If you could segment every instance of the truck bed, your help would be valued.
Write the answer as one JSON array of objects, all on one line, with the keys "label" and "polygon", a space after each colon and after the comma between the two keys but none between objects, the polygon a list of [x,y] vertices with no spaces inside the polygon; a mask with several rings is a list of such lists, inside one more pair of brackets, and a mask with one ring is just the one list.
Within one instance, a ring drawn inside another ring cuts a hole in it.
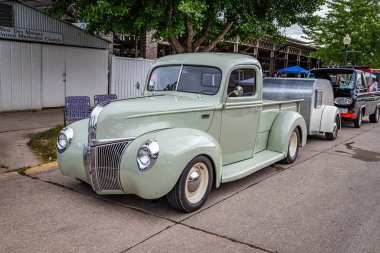
[{"label": "truck bed", "polygon": [[257,141],[255,147],[255,157],[235,163],[224,165],[222,169],[222,183],[233,181],[246,176],[267,166],[283,159],[286,154],[283,153],[266,150],[269,133],[275,119],[280,112],[285,111],[294,111],[299,112],[301,102],[304,100],[299,100],[278,101],[270,100],[264,100],[262,111],[260,118],[259,128]]},{"label": "truck bed", "polygon": [[293,111],[300,112],[300,105],[303,100],[302,99],[298,100],[277,101],[271,100],[263,100],[263,105],[259,127],[257,139],[257,144],[255,148],[255,153],[261,152],[266,149],[269,132],[274,121],[278,114],[282,111]]}]

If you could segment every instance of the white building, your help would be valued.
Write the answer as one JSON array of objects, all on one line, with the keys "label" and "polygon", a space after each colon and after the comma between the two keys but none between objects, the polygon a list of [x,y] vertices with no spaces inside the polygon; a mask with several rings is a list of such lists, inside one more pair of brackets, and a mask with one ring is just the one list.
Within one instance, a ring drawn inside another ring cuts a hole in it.
[{"label": "white building", "polygon": [[25,110],[64,106],[64,97],[77,95],[88,96],[93,100],[93,95],[108,93],[108,41],[95,36],[90,35],[84,31],[72,25],[63,22],[19,2],[0,0],[0,111]]}]

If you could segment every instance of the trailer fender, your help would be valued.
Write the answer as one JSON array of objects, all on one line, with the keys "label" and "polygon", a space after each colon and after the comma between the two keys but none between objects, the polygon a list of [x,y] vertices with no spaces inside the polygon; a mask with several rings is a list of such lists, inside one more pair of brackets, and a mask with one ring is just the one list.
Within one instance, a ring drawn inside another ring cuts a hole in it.
[{"label": "trailer fender", "polygon": [[337,117],[339,118],[339,122],[338,126],[339,130],[341,126],[341,120],[339,112],[337,107],[333,106],[328,106],[328,105],[323,109],[320,125],[320,132],[324,132],[331,133],[334,131],[334,126],[336,118]]}]

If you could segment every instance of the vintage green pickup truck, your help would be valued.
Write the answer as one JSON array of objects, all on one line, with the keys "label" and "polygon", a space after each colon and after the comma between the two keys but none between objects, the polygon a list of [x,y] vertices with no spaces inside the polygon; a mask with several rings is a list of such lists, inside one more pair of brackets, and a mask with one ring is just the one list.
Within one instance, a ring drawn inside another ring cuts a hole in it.
[{"label": "vintage green pickup truck", "polygon": [[119,100],[102,104],[94,108],[89,119],[78,121],[63,129],[57,137],[58,160],[60,169],[63,174],[87,182],[99,194],[134,194],[147,199],[153,199],[165,196],[171,206],[185,212],[189,212],[199,209],[207,199],[212,186],[217,188],[223,183],[239,179],[278,161],[291,163],[296,159],[299,147],[306,144],[307,132],[304,118],[299,114],[300,100],[282,101],[262,100],[262,88],[263,80],[261,66],[255,58],[246,55],[214,53],[195,53],[169,56],[158,59],[152,66],[148,76],[143,97]]}]

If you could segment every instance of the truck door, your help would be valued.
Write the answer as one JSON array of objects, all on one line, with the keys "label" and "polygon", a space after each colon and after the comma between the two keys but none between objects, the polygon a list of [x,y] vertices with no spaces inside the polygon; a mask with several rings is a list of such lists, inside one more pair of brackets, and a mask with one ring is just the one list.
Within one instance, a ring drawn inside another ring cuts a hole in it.
[{"label": "truck door", "polygon": [[[224,102],[222,113],[221,130],[220,141],[223,152],[223,165],[251,158],[253,154],[259,123],[259,119],[262,108],[262,80],[260,69],[255,66],[239,66],[232,69],[229,74],[228,83],[226,86],[224,97],[225,104]],[[241,86],[243,89],[243,94],[238,97],[232,92],[236,86]]]},{"label": "truck door", "polygon": [[375,112],[376,107],[377,107],[376,94],[376,93],[370,91],[370,84],[371,83],[367,82],[367,78],[365,77],[365,73],[361,73],[361,77],[362,81],[365,91],[365,105],[366,109],[365,110],[365,116],[369,115]]},{"label": "truck door", "polygon": [[[362,74],[363,73],[356,73],[356,91],[355,89],[356,95],[357,93],[355,104],[356,102],[355,109],[355,113],[359,114],[359,109],[364,105],[364,106],[366,105],[367,97],[367,92],[365,80]],[[357,109],[358,111],[356,111]]]}]

